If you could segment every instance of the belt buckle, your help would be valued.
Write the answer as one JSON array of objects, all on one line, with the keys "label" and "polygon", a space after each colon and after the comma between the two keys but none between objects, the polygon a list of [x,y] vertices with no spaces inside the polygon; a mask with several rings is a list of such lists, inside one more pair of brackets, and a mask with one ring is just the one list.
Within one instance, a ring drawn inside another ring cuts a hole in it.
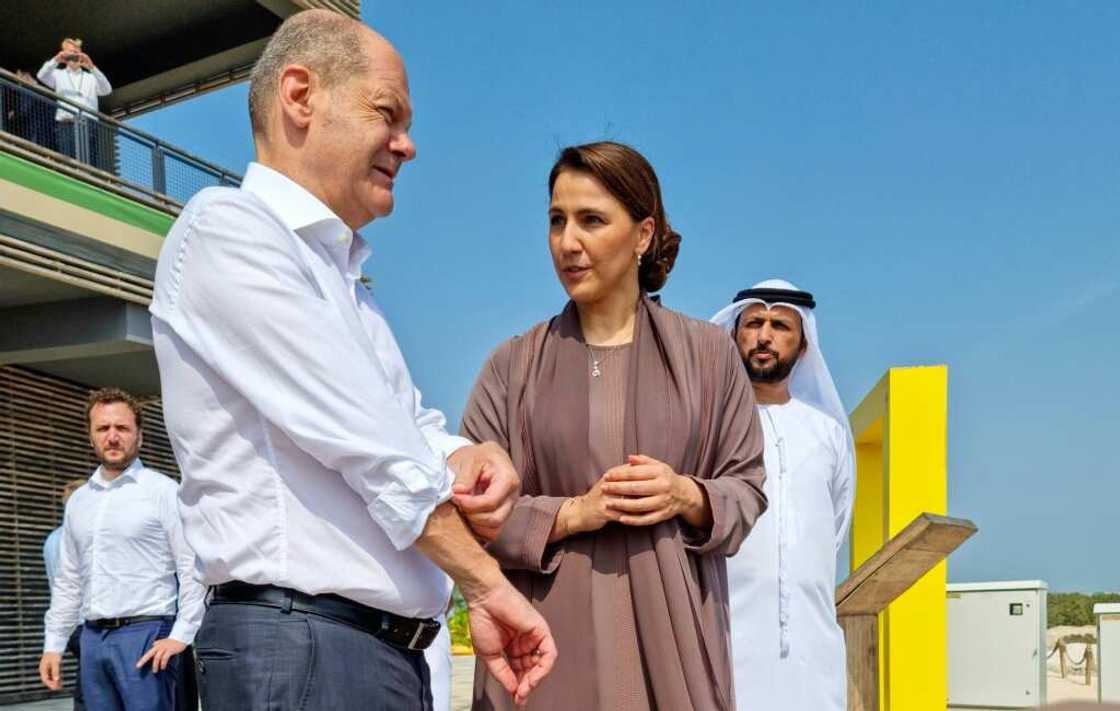
[{"label": "belt buckle", "polygon": [[412,651],[422,651],[428,647],[434,640],[440,629],[440,624],[433,620],[419,620],[416,630],[408,645],[408,649]]}]

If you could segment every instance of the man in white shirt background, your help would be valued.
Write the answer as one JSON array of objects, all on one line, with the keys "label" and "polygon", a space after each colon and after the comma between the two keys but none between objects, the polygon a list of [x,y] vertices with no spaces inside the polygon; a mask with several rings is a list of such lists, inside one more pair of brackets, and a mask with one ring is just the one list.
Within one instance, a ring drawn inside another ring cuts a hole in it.
[{"label": "man in white shirt background", "polygon": [[142,411],[135,399],[124,391],[108,388],[91,393],[86,411],[91,444],[101,465],[69,499],[64,517],[58,570],[52,585],[51,603],[45,617],[44,652],[40,662],[41,681],[52,691],[61,688],[61,654],[79,618],[84,620],[81,642],[81,687],[86,706],[97,711],[170,711],[173,707],[177,656],[192,642],[203,614],[204,590],[196,580],[194,554],[184,540],[177,508],[178,485],[170,478],[146,468],[138,457],[142,441]]},{"label": "man in white shirt background", "polygon": [[511,585],[470,533],[469,523],[488,529],[502,525],[520,488],[508,456],[492,443],[475,444],[447,433],[441,412],[424,407],[389,325],[360,276],[371,249],[356,230],[393,210],[393,185],[403,164],[415,157],[407,76],[401,58],[390,44],[363,24],[330,12],[311,10],[289,17],[269,40],[250,79],[249,108],[258,162],[250,164],[240,189],[206,189],[190,200],[165,240],[158,264],[151,313],[167,429],[183,475],[180,505],[184,530],[212,594],[196,644],[201,701],[208,711],[390,708],[401,711],[432,709],[429,670],[422,653],[435,636],[454,579],[468,603],[476,655],[521,703],[551,668],[557,652],[546,622]]},{"label": "man in white shirt background", "polygon": [[[82,49],[82,40],[67,38],[61,42],[61,50],[42,65],[37,74],[38,80],[64,98],[95,113],[99,110],[99,97],[108,95],[113,91],[108,79]],[[83,149],[88,157],[88,163],[104,170],[109,170],[108,159],[111,151],[112,127],[101,123],[93,116],[86,114],[67,103],[60,103],[55,115],[57,146],[59,151],[75,159],[84,159]]]},{"label": "man in white shirt background", "polygon": [[[53,530],[44,541],[43,554],[45,569],[49,585],[52,589],[57,577],[60,563],[63,528],[62,523]],[[73,691],[73,705],[74,711],[83,711],[85,707],[81,691],[80,676],[80,640],[82,627],[79,621],[68,640],[66,646],[66,652],[73,656],[78,665],[78,680]],[[64,508],[73,492],[86,484],[87,479],[74,479],[65,484],[61,493],[61,503]]]},{"label": "man in white shirt background", "polygon": [[737,555],[727,559],[730,618],[738,711],[846,711],[845,642],[835,614],[836,557],[848,531],[855,488],[853,443],[846,414],[821,351],[812,295],[783,280],[767,280],[739,293],[731,305],[712,318],[734,337],[754,388],[765,439],[766,492],[770,505]]}]

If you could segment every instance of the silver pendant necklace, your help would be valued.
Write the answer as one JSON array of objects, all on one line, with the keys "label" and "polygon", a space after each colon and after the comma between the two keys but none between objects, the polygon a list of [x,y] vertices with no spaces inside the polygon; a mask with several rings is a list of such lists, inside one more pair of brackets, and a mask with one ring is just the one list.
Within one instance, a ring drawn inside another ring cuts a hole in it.
[{"label": "silver pendant necklace", "polygon": [[585,344],[587,348],[589,359],[591,363],[591,375],[596,378],[600,377],[602,374],[601,366],[619,350],[618,348],[610,349],[602,359],[596,358],[590,344]]}]

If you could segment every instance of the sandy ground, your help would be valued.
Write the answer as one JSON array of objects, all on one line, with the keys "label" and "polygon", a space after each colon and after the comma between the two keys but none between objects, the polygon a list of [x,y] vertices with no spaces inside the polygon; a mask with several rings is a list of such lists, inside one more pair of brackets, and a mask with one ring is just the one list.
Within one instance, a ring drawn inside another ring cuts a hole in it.
[{"label": "sandy ground", "polygon": [[1049,673],[1047,681],[1047,694],[1048,702],[1052,704],[1067,701],[1083,700],[1096,701],[1098,692],[1097,687],[1099,681],[1097,677],[1093,675],[1090,686],[1085,685],[1084,673],[1068,675],[1066,679],[1061,679],[1059,674]]}]

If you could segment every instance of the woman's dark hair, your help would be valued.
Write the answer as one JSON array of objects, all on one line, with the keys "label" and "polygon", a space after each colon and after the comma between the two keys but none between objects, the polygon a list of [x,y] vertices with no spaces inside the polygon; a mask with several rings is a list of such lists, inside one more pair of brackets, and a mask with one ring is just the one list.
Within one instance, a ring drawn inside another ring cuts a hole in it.
[{"label": "woman's dark hair", "polygon": [[623,205],[635,222],[651,217],[654,221],[654,234],[649,247],[642,256],[638,277],[640,287],[647,292],[656,292],[664,286],[673,267],[678,254],[681,237],[671,229],[665,213],[658,179],[651,165],[638,151],[624,144],[613,142],[597,142],[563,148],[549,175],[549,190],[551,194],[558,176],[565,171],[583,172],[594,177]]}]

